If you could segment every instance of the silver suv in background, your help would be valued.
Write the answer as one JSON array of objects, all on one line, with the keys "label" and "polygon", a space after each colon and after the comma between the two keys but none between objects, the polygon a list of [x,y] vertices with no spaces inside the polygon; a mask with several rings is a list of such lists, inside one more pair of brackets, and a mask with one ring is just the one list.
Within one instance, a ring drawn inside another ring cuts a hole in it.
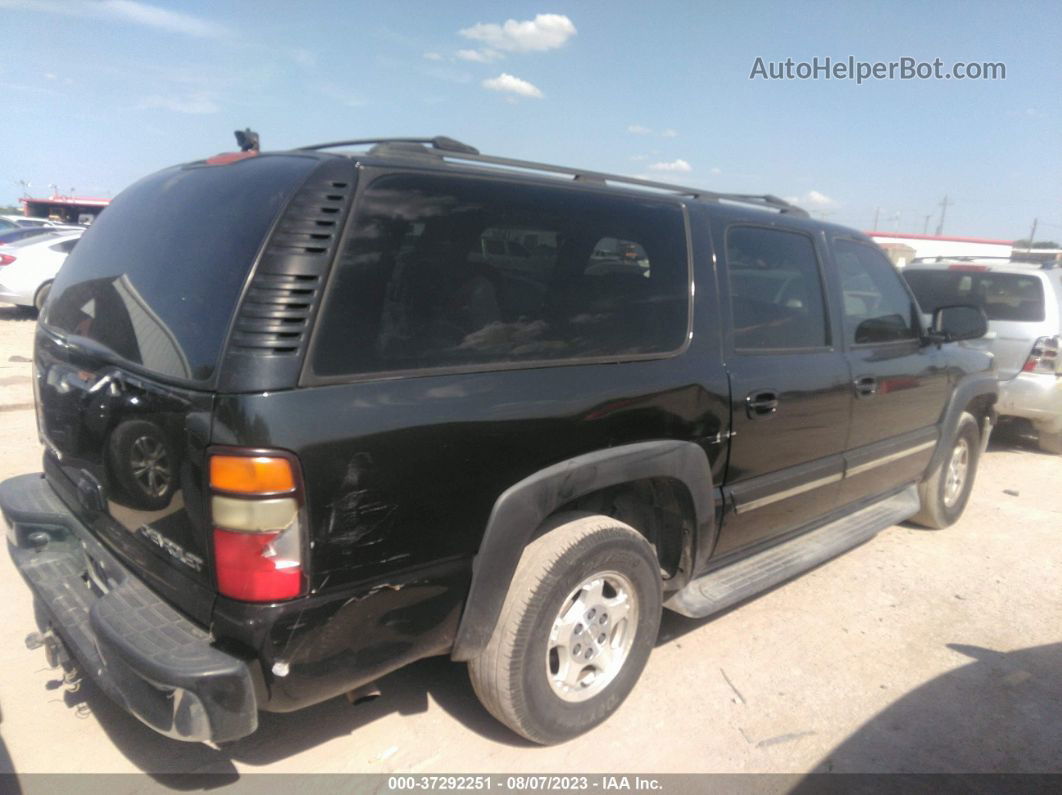
[{"label": "silver suv in background", "polygon": [[956,304],[973,304],[981,307],[987,316],[989,331],[985,337],[962,344],[994,354],[1000,384],[999,415],[1028,419],[1037,430],[1041,450],[1062,454],[1062,363],[1059,352],[1062,329],[1062,269],[1036,263],[983,259],[943,259],[915,260],[903,273],[924,313],[933,313],[938,307]]}]

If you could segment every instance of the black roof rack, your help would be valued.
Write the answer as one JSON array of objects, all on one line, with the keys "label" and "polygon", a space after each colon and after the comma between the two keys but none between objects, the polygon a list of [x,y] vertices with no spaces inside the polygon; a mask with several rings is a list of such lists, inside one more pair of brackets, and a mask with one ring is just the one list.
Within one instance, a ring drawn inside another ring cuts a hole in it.
[{"label": "black roof rack", "polygon": [[601,184],[616,183],[653,189],[711,201],[750,204],[802,217],[809,217],[807,211],[776,196],[768,194],[753,194],[719,193],[704,189],[626,176],[529,161],[480,154],[476,148],[446,136],[438,136],[431,138],[396,138],[354,139],[299,147],[299,151],[305,151],[371,144],[383,147],[393,144],[429,144],[435,152],[422,148],[413,150],[443,158],[481,163],[505,167],[559,174],[570,175],[576,180]]},{"label": "black roof rack", "polygon": [[431,144],[436,150],[473,155],[479,155],[478,149],[446,136],[436,136],[431,138],[420,138],[400,137],[365,139],[355,139],[338,141],[299,147],[297,151],[308,151],[359,145],[404,143],[417,144]]}]

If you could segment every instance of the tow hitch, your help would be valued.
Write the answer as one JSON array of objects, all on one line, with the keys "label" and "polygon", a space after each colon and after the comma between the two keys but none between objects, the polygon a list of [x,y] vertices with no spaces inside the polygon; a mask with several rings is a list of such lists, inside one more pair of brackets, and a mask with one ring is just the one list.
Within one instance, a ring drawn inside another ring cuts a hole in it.
[{"label": "tow hitch", "polygon": [[25,639],[25,644],[28,649],[33,650],[44,646],[47,664],[53,669],[61,666],[65,669],[70,669],[73,673],[73,662],[61,640],[60,640],[50,629],[43,632],[30,633]]}]

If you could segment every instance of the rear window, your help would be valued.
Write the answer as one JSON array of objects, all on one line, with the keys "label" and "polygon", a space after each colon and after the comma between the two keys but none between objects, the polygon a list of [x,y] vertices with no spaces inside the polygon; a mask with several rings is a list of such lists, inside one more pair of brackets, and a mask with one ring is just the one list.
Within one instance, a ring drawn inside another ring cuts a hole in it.
[{"label": "rear window", "polygon": [[315,345],[314,372],[322,376],[659,354],[676,350],[685,342],[688,319],[688,273],[684,216],[678,206],[649,198],[635,200],[543,186],[517,185],[488,180],[399,175],[378,179],[360,200],[353,232],[336,267]]},{"label": "rear window", "polygon": [[100,216],[71,253],[56,278],[44,318],[45,325],[59,332],[90,340],[128,362],[163,377],[204,383],[212,378],[243,283],[266,234],[290,194],[315,166],[316,159],[294,156],[262,156],[223,166],[174,167],[147,177],[121,193]]},{"label": "rear window", "polygon": [[1041,281],[1037,276],[1031,275],[955,270],[908,270],[903,273],[923,311],[930,314],[942,306],[965,304],[981,307],[989,320],[1036,322],[1045,320],[1044,292]]}]

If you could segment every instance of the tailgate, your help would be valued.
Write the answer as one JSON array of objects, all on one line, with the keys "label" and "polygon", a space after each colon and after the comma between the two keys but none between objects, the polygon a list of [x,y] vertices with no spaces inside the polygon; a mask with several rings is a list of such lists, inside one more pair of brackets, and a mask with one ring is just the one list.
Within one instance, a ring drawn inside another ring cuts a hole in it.
[{"label": "tailgate", "polygon": [[51,485],[79,520],[161,594],[202,622],[208,622],[214,594],[207,541],[210,536],[204,490],[205,455],[213,397],[208,393],[161,384],[103,361],[83,350],[68,346],[41,329],[38,333],[35,361],[39,429],[46,448],[44,469]]},{"label": "tailgate", "polygon": [[202,622],[208,622],[216,592],[211,560],[212,532],[204,486],[204,470],[213,403],[225,341],[248,277],[281,211],[316,166],[316,159],[295,155],[261,155],[218,166],[201,163],[175,167],[148,176],[123,191],[87,231],[57,275],[38,327],[35,357],[39,429],[46,447],[45,472],[54,489],[94,536],[107,544],[134,572],[168,600]]}]

